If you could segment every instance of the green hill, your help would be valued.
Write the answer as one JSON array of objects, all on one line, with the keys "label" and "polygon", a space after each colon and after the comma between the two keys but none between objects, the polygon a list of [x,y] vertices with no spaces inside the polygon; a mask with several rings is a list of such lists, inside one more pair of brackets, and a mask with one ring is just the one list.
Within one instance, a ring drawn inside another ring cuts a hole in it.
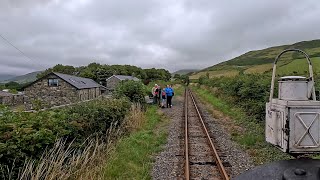
[{"label": "green hill", "polygon": [[[320,40],[314,40],[310,41],[304,41],[296,43],[289,45],[285,45],[272,47],[260,50],[251,51],[229,60],[215,65],[204,69],[198,72],[194,73],[189,77],[192,79],[196,79],[203,75],[209,73],[210,77],[229,76],[233,76],[239,74],[240,72],[247,73],[262,73],[271,71],[274,60],[277,55],[282,51],[286,49],[294,48],[303,50],[309,55],[312,60],[314,69],[316,72],[320,72],[319,64],[320,50]],[[281,74],[287,74],[304,73],[308,70],[306,62],[303,55],[298,53],[288,53],[282,56],[278,64],[280,67],[278,72]]]},{"label": "green hill", "polygon": [[184,75],[186,74],[196,72],[200,70],[198,69],[181,69],[183,70],[179,70],[171,74],[173,75],[177,74]]},{"label": "green hill", "polygon": [[31,82],[36,80],[37,78],[36,79],[37,74],[41,73],[43,71],[34,71],[36,72],[32,72],[24,75],[14,77],[1,82],[2,83],[6,83],[12,81],[16,82],[21,84]]}]

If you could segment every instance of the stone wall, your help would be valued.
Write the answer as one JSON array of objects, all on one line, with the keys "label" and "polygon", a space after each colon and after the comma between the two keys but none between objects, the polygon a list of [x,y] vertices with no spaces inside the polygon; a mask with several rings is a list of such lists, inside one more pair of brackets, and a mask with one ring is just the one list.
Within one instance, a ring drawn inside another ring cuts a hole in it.
[{"label": "stone wall", "polygon": [[93,88],[89,89],[82,89],[78,90],[78,95],[80,100],[83,101],[93,99],[99,97],[101,94],[100,88]]},{"label": "stone wall", "polygon": [[0,104],[8,106],[22,105],[24,102],[24,95],[20,94],[13,94],[10,96],[0,96]]},{"label": "stone wall", "polygon": [[114,90],[118,84],[119,84],[121,80],[113,76],[106,81],[106,85],[107,89],[112,90]]},{"label": "stone wall", "polygon": [[13,97],[12,105],[20,105],[24,103],[24,94],[14,94]]},{"label": "stone wall", "polygon": [[[77,89],[66,82],[60,78],[54,75],[49,75],[48,77],[41,79],[29,86],[25,88],[25,100],[26,110],[28,110],[36,108],[37,107],[34,106],[38,106],[37,108],[46,108],[54,106],[58,106],[60,105],[73,103],[79,101],[79,97],[78,94]],[[48,83],[48,79],[51,79],[49,78],[54,78],[58,79],[58,86],[54,87],[55,86],[49,86]]]},{"label": "stone wall", "polygon": [[78,90],[78,94],[79,98],[81,101],[86,100],[88,100],[96,98],[100,96],[101,94],[100,88],[93,88],[89,89],[84,89]]},{"label": "stone wall", "polygon": [[0,104],[8,106],[11,106],[13,101],[13,96],[1,96],[0,99]]}]

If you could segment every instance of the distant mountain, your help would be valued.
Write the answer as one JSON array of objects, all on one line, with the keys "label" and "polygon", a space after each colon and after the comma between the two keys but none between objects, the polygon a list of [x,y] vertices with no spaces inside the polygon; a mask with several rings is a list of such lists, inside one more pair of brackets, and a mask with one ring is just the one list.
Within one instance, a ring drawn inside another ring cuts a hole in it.
[{"label": "distant mountain", "polygon": [[11,78],[16,77],[14,75],[6,74],[0,74],[0,82]]},{"label": "distant mountain", "polygon": [[197,69],[181,69],[183,70],[179,70],[171,74],[173,75],[177,74],[184,75],[190,73],[196,72],[199,70]]},{"label": "distant mountain", "polygon": [[37,78],[36,79],[37,74],[41,73],[43,71],[34,71],[36,72],[32,72],[24,75],[13,77],[10,78],[5,80],[1,80],[1,83],[6,83],[12,81],[17,82],[21,84],[31,82],[36,80]]}]

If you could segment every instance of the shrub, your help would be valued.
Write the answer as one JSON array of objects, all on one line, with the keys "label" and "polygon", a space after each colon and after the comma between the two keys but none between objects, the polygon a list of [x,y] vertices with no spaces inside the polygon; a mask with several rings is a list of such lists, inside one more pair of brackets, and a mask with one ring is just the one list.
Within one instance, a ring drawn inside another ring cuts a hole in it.
[{"label": "shrub", "polygon": [[145,99],[146,91],[145,87],[142,82],[138,81],[122,81],[116,88],[114,92],[114,97],[116,98],[125,97],[129,98],[130,101],[136,103],[144,104],[145,103]]},{"label": "shrub", "polygon": [[57,139],[64,138],[69,142],[74,141],[73,146],[79,146],[90,135],[104,133],[109,127],[111,123],[121,124],[130,107],[130,103],[125,99],[105,99],[103,100],[97,100],[80,104],[62,109],[34,112],[36,113],[19,112],[15,113],[11,112],[6,109],[1,109],[3,114],[0,117],[0,169],[6,166],[11,166],[14,164],[16,169],[14,170],[15,174],[21,166],[22,167],[26,158],[39,159],[42,153],[47,147],[49,150]]},{"label": "shrub", "polygon": [[[206,86],[218,88],[220,94],[217,94],[225,97],[227,96],[231,98],[224,98],[236,104],[244,109],[247,113],[249,115],[253,116],[258,119],[263,120],[265,116],[265,103],[269,95],[271,77],[269,75],[259,74],[244,74],[234,77],[223,77],[210,79],[203,77],[199,83],[203,85],[208,85]],[[274,91],[277,92],[277,90]]]}]

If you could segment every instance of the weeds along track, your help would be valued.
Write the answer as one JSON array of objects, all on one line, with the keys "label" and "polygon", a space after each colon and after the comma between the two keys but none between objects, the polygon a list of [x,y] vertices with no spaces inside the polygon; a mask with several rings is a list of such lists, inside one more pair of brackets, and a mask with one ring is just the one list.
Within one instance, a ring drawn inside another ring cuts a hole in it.
[{"label": "weeds along track", "polygon": [[199,110],[195,99],[192,93],[189,89],[185,89],[184,120],[185,118],[184,127],[184,142],[185,148],[184,152],[185,158],[185,174],[185,179],[222,179],[229,180],[228,171],[230,171],[230,163],[224,160],[224,153],[220,151],[218,147],[215,147],[214,143],[214,139],[220,137],[212,137],[210,131],[211,130],[206,127],[206,123],[202,117],[200,110]]}]

